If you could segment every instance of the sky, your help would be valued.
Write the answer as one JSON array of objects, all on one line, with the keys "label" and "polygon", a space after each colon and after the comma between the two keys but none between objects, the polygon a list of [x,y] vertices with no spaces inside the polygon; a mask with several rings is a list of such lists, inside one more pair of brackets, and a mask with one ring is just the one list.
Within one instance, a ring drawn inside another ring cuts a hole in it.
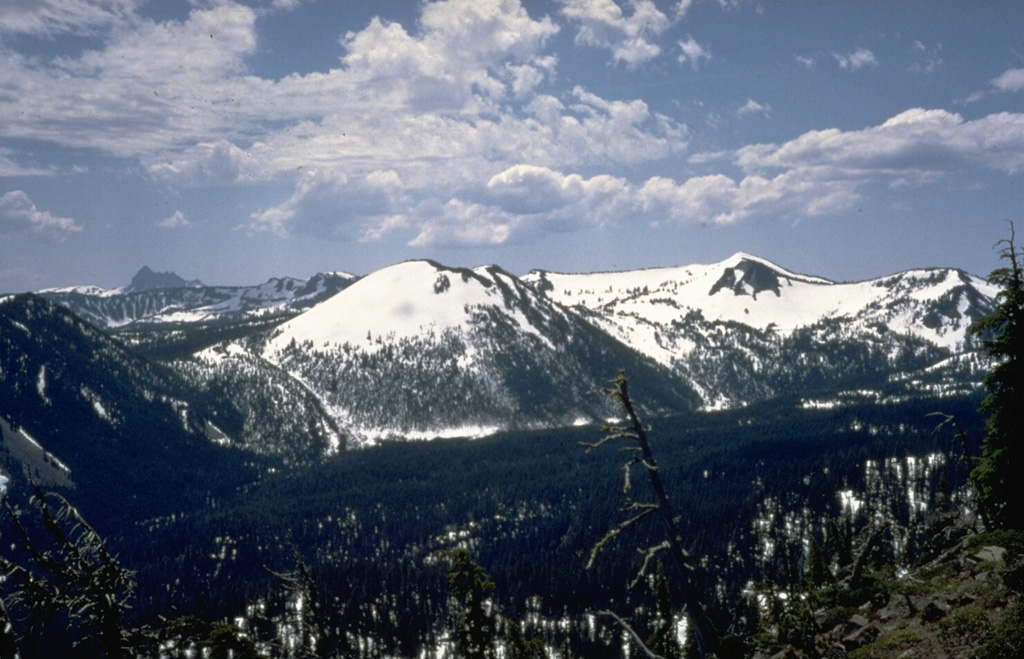
[{"label": "sky", "polygon": [[257,284],[277,275],[305,278],[327,270],[364,274],[407,259],[429,258],[460,268],[494,263],[518,275],[536,268],[564,272],[590,272],[718,262],[741,250],[773,261],[789,270],[852,282],[921,267],[958,267],[982,276],[999,265],[997,244],[1015,221],[1018,239],[1024,237],[1024,11],[1019,0],[915,0],[848,2],[824,0],[190,0],[0,0],[0,293],[74,285],[123,286],[142,265],[212,284]]}]

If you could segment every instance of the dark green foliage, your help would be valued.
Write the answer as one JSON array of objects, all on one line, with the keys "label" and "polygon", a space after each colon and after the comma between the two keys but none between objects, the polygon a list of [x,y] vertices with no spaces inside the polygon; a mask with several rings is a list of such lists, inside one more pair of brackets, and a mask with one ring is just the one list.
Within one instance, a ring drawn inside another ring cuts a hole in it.
[{"label": "dark green foliage", "polygon": [[971,476],[979,488],[979,499],[987,521],[991,526],[1024,529],[1024,506],[1020,505],[1019,481],[1024,465],[1024,443],[1021,432],[1024,427],[1024,276],[1022,272],[1024,256],[1015,244],[1012,224],[1011,237],[1004,241],[1000,256],[1008,262],[1007,266],[994,270],[989,276],[989,282],[1000,287],[995,311],[977,322],[971,329],[972,333],[981,337],[984,350],[997,362],[985,378],[984,383],[989,393],[981,407],[982,412],[988,415],[982,455]]},{"label": "dark green foliage", "polygon": [[519,623],[513,620],[506,620],[504,641],[506,650],[506,658],[511,659],[547,659],[548,655],[542,639],[538,637],[526,638]]},{"label": "dark green foliage", "polygon": [[975,655],[978,659],[1018,659],[1024,655],[1024,602],[1016,602],[1007,609],[999,625],[994,632],[982,645],[977,651]]},{"label": "dark green foliage", "polygon": [[651,651],[664,659],[681,659],[683,649],[679,646],[668,581],[663,563],[659,560],[654,579],[653,588],[656,600],[655,616],[651,624],[652,632],[644,643]]},{"label": "dark green foliage", "polygon": [[[103,540],[64,498],[55,494],[45,494],[34,485],[33,514],[27,519],[5,498],[2,504],[12,533],[10,550],[0,556],[0,567],[3,571],[4,600],[10,612],[10,620],[21,633],[21,650],[25,658],[55,653],[66,655],[117,658],[128,655],[131,642],[122,622],[135,586],[134,576],[108,550]],[[53,509],[49,501],[58,504]]]},{"label": "dark green foliage", "polygon": [[448,576],[452,594],[457,604],[457,617],[455,635],[457,651],[462,659],[493,659],[497,656],[495,642],[497,637],[495,616],[492,603],[488,601],[488,594],[494,589],[494,584],[480,565],[473,560],[468,549],[459,547],[444,551],[439,554],[450,562]]},{"label": "dark green foliage", "polygon": [[[591,638],[585,612],[617,607],[647,634],[655,614],[649,589],[628,587],[642,560],[634,547],[655,545],[663,538],[657,526],[635,529],[630,542],[608,543],[592,570],[583,569],[593,539],[621,520],[621,453],[599,451],[582,460],[577,442],[594,438],[595,428],[509,433],[481,440],[391,444],[337,455],[323,464],[270,474],[234,497],[187,509],[183,515],[151,519],[140,501],[135,519],[107,537],[123,564],[138,570],[138,588],[125,624],[162,629],[161,618],[187,613],[206,621],[232,620],[256,602],[265,602],[264,623],[250,617],[244,629],[252,642],[274,640],[273,621],[287,612],[287,596],[271,570],[290,570],[296,564],[292,546],[299,546],[322,602],[326,628],[343,635],[335,654],[361,659],[376,656],[414,656],[438,643],[439,625],[449,613],[450,588],[444,563],[430,558],[454,544],[451,534],[470,533],[475,561],[485,566],[495,586],[488,594],[503,616],[496,628],[499,637],[514,638],[509,620],[517,620],[530,653],[543,643],[567,656],[615,656],[621,641],[617,625],[605,620]],[[863,461],[934,451],[933,422],[925,417],[935,403],[922,400],[898,406],[865,405],[814,411],[772,406],[654,421],[651,437],[671,498],[687,502],[678,523],[688,550],[714,577],[697,581],[719,629],[728,626],[738,593],[747,580],[766,578],[770,565],[754,560],[758,540],[749,527],[767,493],[791,492],[780,512],[808,507],[815,519],[836,518],[836,489],[846,487],[864,492]],[[949,399],[947,406],[973,433],[982,423],[974,414],[978,399]],[[954,491],[967,478],[963,466],[953,460],[947,464]],[[873,504],[897,506],[891,497],[902,485],[896,483]],[[538,627],[534,619],[567,621],[566,628]],[[678,591],[670,589],[673,611],[683,611]],[[359,639],[373,639],[373,649],[358,645]],[[719,587],[725,596],[721,601],[712,595]]]},{"label": "dark green foliage", "polygon": [[806,570],[806,577],[809,584],[812,588],[817,588],[823,585],[831,576],[828,568],[827,555],[823,547],[818,543],[816,539],[812,536],[809,541],[809,545]]},{"label": "dark green foliage", "polygon": [[212,623],[193,616],[183,616],[166,622],[156,635],[160,656],[170,659],[183,659],[199,656],[208,656],[212,659],[256,659],[260,656],[254,643],[235,626],[224,622]]},{"label": "dark green foliage", "polygon": [[[14,429],[24,429],[42,446],[70,468],[75,491],[62,490],[104,536],[143,516],[165,515],[201,506],[212,497],[227,495],[256,475],[244,456],[213,445],[203,431],[213,412],[190,402],[190,390],[170,369],[134,355],[126,346],[100,332],[66,310],[33,294],[17,295],[0,305],[0,414]],[[19,487],[24,487],[20,465],[0,450],[0,460]]]}]

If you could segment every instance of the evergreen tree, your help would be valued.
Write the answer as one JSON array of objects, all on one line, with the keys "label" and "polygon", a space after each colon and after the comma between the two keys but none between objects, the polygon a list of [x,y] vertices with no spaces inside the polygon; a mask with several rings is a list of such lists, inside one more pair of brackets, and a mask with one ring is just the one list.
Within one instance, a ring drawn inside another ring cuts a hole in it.
[{"label": "evergreen tree", "polygon": [[681,659],[682,653],[676,633],[676,626],[671,603],[668,583],[663,562],[659,561],[657,567],[653,585],[655,594],[657,600],[654,619],[652,623],[652,633],[644,643],[653,652],[664,659]]},{"label": "evergreen tree", "polygon": [[[32,502],[38,510],[38,519],[32,518],[26,523],[7,497],[3,498],[3,507],[13,532],[7,548],[10,553],[0,554],[0,569],[4,575],[5,604],[11,615],[4,623],[21,624],[22,656],[60,652],[67,655],[114,658],[130,656],[131,632],[122,628],[122,619],[135,587],[134,573],[122,567],[116,557],[109,552],[102,538],[61,495],[45,493],[33,482],[34,495]],[[58,648],[62,639],[68,639],[71,648]],[[10,645],[9,634],[5,633],[1,646]],[[56,509],[50,506],[50,499],[57,503]]]},{"label": "evergreen tree", "polygon": [[449,580],[453,595],[458,604],[458,613],[456,633],[456,646],[460,657],[467,659],[493,659],[497,657],[495,645],[496,629],[494,614],[486,595],[495,587],[484,569],[472,559],[469,550],[460,547],[442,552],[442,556],[450,561]]},{"label": "evergreen tree", "polygon": [[548,656],[542,639],[535,637],[527,639],[523,633],[521,625],[513,620],[507,620],[505,637],[506,653],[507,659],[544,659]]},{"label": "evergreen tree", "polygon": [[997,296],[997,307],[991,314],[979,320],[970,330],[981,337],[983,347],[996,363],[983,382],[989,392],[980,410],[987,415],[986,432],[981,457],[972,472],[972,478],[979,489],[979,502],[983,510],[986,522],[994,527],[1024,529],[1024,506],[1020,505],[1016,479],[1024,465],[1023,445],[1020,434],[1024,424],[1024,272],[1024,253],[1016,247],[1012,223],[1010,238],[1002,241],[1000,257],[1008,262],[1008,266],[995,269],[987,280],[1002,289]]}]

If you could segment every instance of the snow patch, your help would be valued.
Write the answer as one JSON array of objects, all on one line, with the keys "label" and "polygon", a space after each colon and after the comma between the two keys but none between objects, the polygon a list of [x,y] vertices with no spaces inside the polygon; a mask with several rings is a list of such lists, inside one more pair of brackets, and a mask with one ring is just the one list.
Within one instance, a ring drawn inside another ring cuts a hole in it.
[{"label": "snow patch", "polygon": [[37,376],[36,384],[37,392],[46,404],[51,404],[51,400],[46,395],[47,382],[46,373],[46,364],[41,365],[41,366]]}]

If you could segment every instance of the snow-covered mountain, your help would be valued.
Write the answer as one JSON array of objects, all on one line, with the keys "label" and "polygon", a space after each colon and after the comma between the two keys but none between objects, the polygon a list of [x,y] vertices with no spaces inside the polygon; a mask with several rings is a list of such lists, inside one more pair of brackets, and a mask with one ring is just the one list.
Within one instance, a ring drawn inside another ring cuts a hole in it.
[{"label": "snow-covered mountain", "polygon": [[991,311],[996,290],[983,280],[956,269],[914,270],[863,282],[837,283],[818,277],[794,273],[758,257],[739,253],[719,263],[623,272],[570,274],[534,270],[522,279],[554,301],[571,307],[613,336],[679,373],[701,391],[706,407],[732,406],[798,391],[799,377],[788,372],[820,372],[826,386],[831,372],[837,381],[861,379],[874,371],[885,379],[929,368],[951,356],[971,351],[975,345],[967,330],[974,321]]},{"label": "snow-covered mountain", "polygon": [[144,266],[127,287],[112,289],[93,287],[75,287],[40,291],[41,295],[70,309],[97,327],[118,328],[141,324],[157,325],[222,322],[235,322],[247,319],[283,317],[304,310],[333,295],[353,282],[356,276],[342,272],[320,273],[307,280],[286,277],[274,278],[256,286],[207,286],[197,281],[188,282],[173,273],[155,273]]},{"label": "snow-covered mountain", "polygon": [[568,309],[547,300],[512,275],[494,266],[455,270],[430,261],[410,261],[371,273],[329,300],[282,324],[262,348],[263,358],[285,370],[317,394],[341,425],[365,441],[385,437],[426,437],[488,433],[503,428],[525,428],[590,422],[610,416],[615,410],[598,392],[619,367],[641,375],[650,409],[684,411],[697,401],[685,384],[623,344],[615,341]]},{"label": "snow-covered mountain", "polygon": [[953,269],[914,270],[862,282],[838,283],[817,277],[792,273],[768,261],[740,252],[720,263],[635,271],[589,274],[563,274],[534,270],[522,279],[564,305],[582,307],[598,313],[617,334],[638,349],[666,362],[695,346],[679,346],[674,352],[654,340],[653,330],[671,325],[690,312],[699,312],[706,321],[739,323],[760,330],[770,330],[783,336],[830,319],[846,321],[860,329],[881,324],[894,333],[920,338],[935,346],[959,352],[968,345],[967,327],[988,311],[996,289],[978,277]]},{"label": "snow-covered mountain", "polygon": [[862,282],[842,283],[789,271],[763,259],[741,253],[719,263],[623,272],[572,274],[534,271],[520,279],[496,266],[452,268],[430,261],[403,262],[358,278],[348,275],[319,275],[305,282],[278,278],[258,287],[190,286],[140,291],[49,291],[46,295],[132,343],[135,350],[172,367],[198,395],[225,407],[226,434],[237,447],[300,461],[341,448],[388,438],[424,438],[589,422],[617,413],[600,392],[620,367],[634,376],[636,397],[652,412],[675,413],[695,408],[718,409],[783,398],[804,405],[832,405],[850,395],[892,400],[910,396],[937,396],[977,391],[987,365],[967,328],[993,308],[994,288],[978,278],[954,269],[915,270]]}]

